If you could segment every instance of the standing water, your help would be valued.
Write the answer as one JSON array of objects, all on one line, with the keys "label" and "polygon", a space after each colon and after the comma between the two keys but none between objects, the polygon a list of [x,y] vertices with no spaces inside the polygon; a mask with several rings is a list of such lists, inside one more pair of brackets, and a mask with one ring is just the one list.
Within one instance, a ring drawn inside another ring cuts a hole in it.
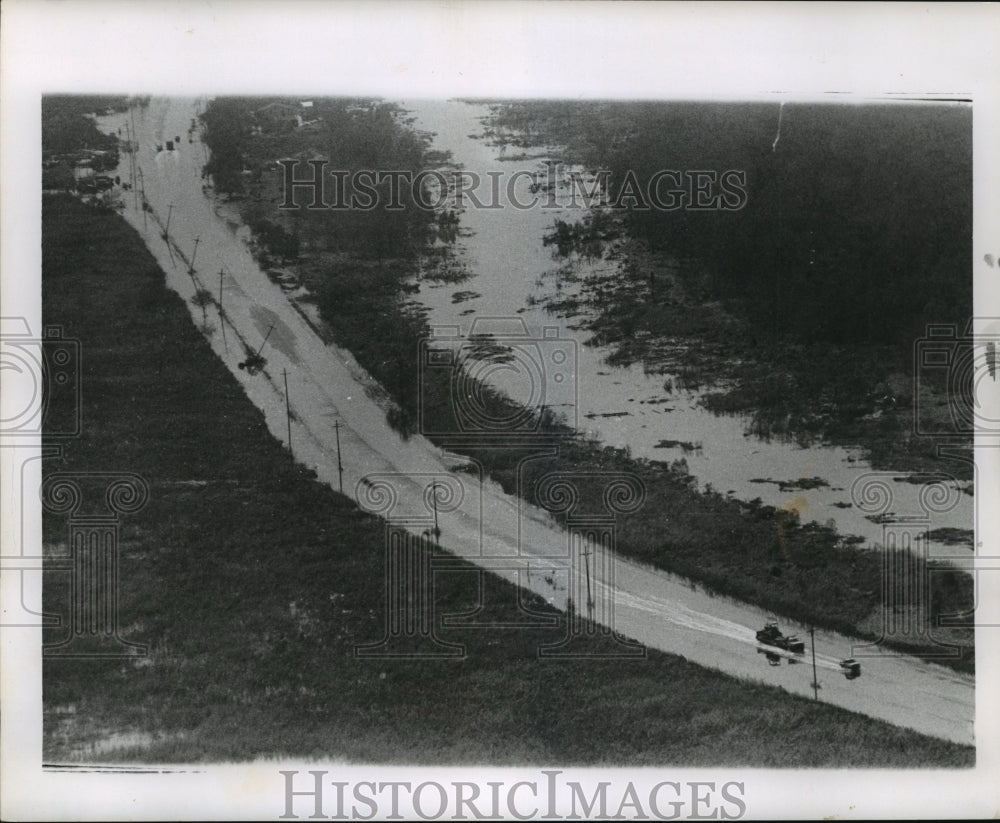
[{"label": "standing water", "polygon": [[[552,207],[534,183],[548,173],[543,149],[506,160],[506,151],[481,137],[489,110],[487,106],[456,101],[407,101],[403,105],[415,119],[415,127],[433,134],[433,148],[450,153],[454,163],[483,181],[473,192],[482,203],[499,208],[475,208],[468,197],[461,213],[460,252],[471,278],[458,285],[424,281],[415,299],[427,309],[431,326],[458,326],[467,335],[475,319],[503,317],[520,319],[535,340],[558,329],[558,338],[575,342],[577,407],[564,415],[582,431],[609,446],[629,449],[633,457],[670,462],[683,458],[702,488],[798,512],[802,520],[834,525],[841,534],[858,536],[873,544],[882,545],[884,525],[870,511],[861,511],[852,499],[851,488],[873,470],[857,449],[762,440],[747,433],[748,419],[740,416],[716,416],[700,405],[701,392],[674,389],[668,394],[663,387],[668,375],[646,373],[640,363],[625,367],[608,365],[611,348],[585,345],[589,334],[579,328],[580,318],[568,318],[546,311],[543,304],[558,291],[569,296],[575,285],[558,282],[559,264],[543,241],[558,219],[576,223],[587,213],[581,208]],[[936,489],[944,500],[927,529],[973,529],[975,499],[953,483]],[[923,485],[904,482],[907,472],[878,472],[882,484],[890,491],[892,502],[886,517],[923,513],[928,489]],[[616,277],[616,260],[579,260],[574,279]],[[930,543],[931,557],[968,556],[973,547]],[[813,488],[793,488],[789,485],[806,478],[820,478],[828,484]],[[518,204],[538,203],[525,209],[511,202],[510,192]]]}]

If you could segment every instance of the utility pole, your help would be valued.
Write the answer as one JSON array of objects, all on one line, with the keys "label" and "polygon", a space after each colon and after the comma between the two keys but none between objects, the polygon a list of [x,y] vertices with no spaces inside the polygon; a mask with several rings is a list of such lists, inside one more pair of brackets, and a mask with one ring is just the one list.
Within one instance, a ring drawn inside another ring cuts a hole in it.
[{"label": "utility pole", "polygon": [[[138,193],[136,187],[136,183],[137,167],[135,149],[135,141],[130,138],[129,145],[129,151],[131,174],[131,185],[133,193],[133,200],[135,208],[138,209],[139,205]],[[131,136],[134,138],[134,129]]]},{"label": "utility pole", "polygon": [[590,549],[586,543],[582,553],[585,561],[585,566],[587,589],[587,605],[589,618],[593,621],[593,615],[594,603],[591,590],[591,583],[589,567],[589,561]]},{"label": "utility pole", "polygon": [[438,520],[438,512],[436,492],[437,487],[437,483],[435,480],[432,484],[432,502],[434,514],[434,530],[435,544],[440,548],[440,530]]},{"label": "utility pole", "polygon": [[144,232],[147,228],[147,206],[144,188],[144,179],[141,167],[137,167],[140,184],[142,208],[144,224]]},{"label": "utility pole", "polygon": [[341,458],[341,450],[339,433],[340,423],[338,419],[334,424],[336,440],[338,464],[339,486],[340,493],[343,494],[343,468]]},{"label": "utility pole", "polygon": [[134,189],[135,185],[134,174],[134,167],[131,149],[131,141],[128,122],[125,123],[126,135],[125,151],[128,157],[130,178],[130,186]]},{"label": "utility pole", "polygon": [[132,152],[132,144],[129,126],[128,122],[125,123],[126,135],[126,139],[124,147],[129,163],[130,183],[134,188],[134,172]]},{"label": "utility pole", "polygon": [[169,242],[169,229],[173,206],[171,203],[168,207],[168,217],[165,229],[161,236],[164,240]]},{"label": "utility pole", "polygon": [[228,346],[225,329],[225,322],[223,306],[223,278],[224,270],[220,268],[219,277],[219,310],[220,324],[222,328],[222,334],[227,354],[228,352]]},{"label": "utility pole", "polygon": [[194,247],[190,265],[188,270],[188,274],[193,276],[196,271],[194,266],[196,255],[198,245],[200,241],[200,237],[196,237],[194,243]]},{"label": "utility pole", "polygon": [[[134,120],[134,108],[130,102],[129,111],[131,123],[131,133],[135,141],[136,148],[138,143]],[[133,155],[134,157],[134,150]]]},{"label": "utility pole", "polygon": [[286,418],[288,438],[288,443],[290,454],[292,451],[291,423],[289,397],[287,375],[287,370],[283,368],[283,374],[285,390],[286,410]]},{"label": "utility pole", "polygon": [[270,335],[274,328],[274,324],[272,323],[267,334],[264,339],[260,347],[257,352],[257,356],[259,356]]},{"label": "utility pole", "polygon": [[810,626],[810,634],[812,650],[812,659],[814,678],[813,683],[814,695],[814,699],[818,701],[818,682],[816,664],[815,642],[814,635],[814,627]]},{"label": "utility pole", "polygon": [[[133,190],[136,165],[136,153],[138,146],[138,139],[134,121],[134,108],[130,100],[129,113],[131,123],[130,154],[132,159],[133,175]],[[145,219],[145,201],[143,192],[143,201],[144,221]]]}]

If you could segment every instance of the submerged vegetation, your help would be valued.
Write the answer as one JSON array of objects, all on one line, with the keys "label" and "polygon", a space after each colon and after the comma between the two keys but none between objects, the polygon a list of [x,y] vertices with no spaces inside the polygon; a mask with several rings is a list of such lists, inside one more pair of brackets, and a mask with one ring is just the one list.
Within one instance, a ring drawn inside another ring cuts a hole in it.
[{"label": "submerged vegetation", "polygon": [[[616,212],[599,211],[577,224],[557,223],[548,240],[559,257],[607,255],[623,259],[619,282],[586,284],[578,302],[593,313],[594,340],[617,348],[622,362],[642,360],[651,369],[694,371],[711,390],[704,404],[715,412],[749,414],[754,434],[862,445],[878,467],[944,470],[970,478],[968,462],[937,460],[938,439],[914,436],[915,412],[957,444],[971,445],[971,435],[950,423],[949,403],[968,403],[969,386],[944,369],[920,371],[914,367],[913,351],[930,324],[951,325],[960,340],[972,315],[971,242],[971,107],[953,104],[844,105],[523,101],[494,104],[487,134],[527,145],[563,145],[567,160],[609,171],[608,196],[624,206]],[[726,173],[735,173],[745,200],[698,209],[696,183],[719,195]],[[661,203],[673,196],[683,207],[659,209],[642,194],[664,169],[681,172],[658,180]],[[915,410],[915,375],[932,391]],[[665,362],[659,350],[663,341],[683,342]],[[640,196],[622,197],[623,186]]]},{"label": "submerged vegetation", "polygon": [[[284,168],[277,161],[296,161],[294,179],[308,179],[313,172],[310,162],[329,163],[321,171],[329,181],[322,201],[347,200],[355,193],[348,185],[339,190],[331,171],[348,173],[347,181],[360,170],[391,169],[414,174],[448,159],[429,150],[429,137],[408,129],[404,110],[385,101],[357,98],[303,100],[247,97],[220,97],[212,100],[201,117],[211,156],[203,171],[219,192],[237,200],[241,217],[254,233],[253,248],[262,266],[292,263],[328,325],[333,340],[349,349],[398,401],[389,413],[391,424],[408,435],[416,430],[417,373],[414,367],[417,341],[423,336],[425,322],[416,307],[407,303],[402,284],[423,272],[443,280],[459,280],[464,276],[449,251],[455,239],[455,214],[414,207],[411,189],[399,187],[399,209],[309,209],[312,199],[309,190],[294,190],[292,201],[296,208],[285,208]],[[385,203],[390,198],[389,182],[373,186]]]},{"label": "submerged vegetation", "polygon": [[[254,230],[263,244],[282,258],[336,250],[378,261],[417,255],[436,234],[438,217],[446,231],[453,230],[446,215],[413,206],[412,190],[406,186],[391,187],[391,180],[371,180],[371,194],[361,187],[367,178],[357,172],[389,169],[416,176],[430,157],[429,138],[405,127],[404,112],[394,104],[372,99],[322,98],[311,100],[241,97],[214,97],[201,116],[204,142],[211,151],[203,173],[213,181],[216,191],[239,200],[243,220]],[[355,198],[379,197],[384,204],[398,197],[399,209],[329,208],[330,203],[349,203]],[[318,196],[307,188],[285,189],[285,168],[278,161],[284,162],[296,180],[312,180],[318,167],[324,186]],[[299,244],[294,248],[287,247],[289,235]]]}]

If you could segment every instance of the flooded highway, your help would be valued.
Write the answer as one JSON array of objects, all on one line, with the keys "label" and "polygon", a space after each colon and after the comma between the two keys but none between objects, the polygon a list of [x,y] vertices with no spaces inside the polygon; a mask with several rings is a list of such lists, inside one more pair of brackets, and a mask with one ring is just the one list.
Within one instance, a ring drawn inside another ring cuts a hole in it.
[{"label": "flooded highway", "polygon": [[[251,255],[243,232],[224,217],[201,175],[206,153],[196,134],[167,151],[164,141],[186,133],[202,102],[190,99],[154,98],[148,107],[100,118],[101,128],[114,133],[127,122],[135,122],[136,160],[149,210],[142,210],[132,192],[123,192],[124,218],[138,231],[165,273],[167,284],[183,298],[210,345],[263,414],[273,435],[289,444],[296,459],[336,489],[339,482],[338,440],[345,456],[342,487],[366,509],[387,518],[427,521],[429,492],[440,505],[442,547],[535,592],[561,610],[588,585],[596,601],[595,620],[640,643],[728,673],[777,685],[791,692],[812,696],[812,668],[806,665],[767,666],[753,634],[769,616],[759,608],[711,596],[666,573],[614,555],[586,567],[586,582],[578,548],[546,512],[529,506],[474,474],[454,472],[455,460],[420,435],[404,440],[387,424],[378,388],[348,352],[327,343],[318,332],[318,319],[269,280]],[[974,738],[975,695],[973,678],[930,663],[872,648],[858,650],[858,640],[819,630],[815,636],[823,701],[943,738],[969,744]],[[508,266],[533,282],[546,254],[529,227],[490,228],[471,223],[472,232],[505,234]],[[587,382],[602,368],[597,354],[580,369],[581,409],[619,408],[623,398],[638,397],[620,385]],[[479,268],[473,287],[484,295],[481,312],[516,311],[520,304],[500,301],[502,289]],[[834,455],[827,455],[828,465],[812,467],[816,455],[787,451],[791,477],[833,471]],[[837,660],[865,653],[863,678],[849,682],[834,670]],[[218,293],[221,286],[224,317],[214,304],[204,310],[190,303],[200,288]],[[266,342],[266,368],[255,375],[239,365]],[[450,304],[452,289],[422,289],[422,299]],[[703,459],[727,477],[726,449]],[[477,113],[470,108],[453,128],[467,132]],[[125,155],[116,173],[127,179],[131,172]],[[524,293],[507,281],[506,291],[519,301]],[[705,444],[712,437],[705,420],[698,424]],[[788,624],[786,630],[806,635],[809,627]],[[479,258],[469,260],[477,267],[498,264]],[[746,439],[733,433],[724,436],[743,445]],[[540,319],[525,312],[529,327]],[[531,269],[524,257],[537,257]],[[718,489],[738,488],[721,482]]]}]

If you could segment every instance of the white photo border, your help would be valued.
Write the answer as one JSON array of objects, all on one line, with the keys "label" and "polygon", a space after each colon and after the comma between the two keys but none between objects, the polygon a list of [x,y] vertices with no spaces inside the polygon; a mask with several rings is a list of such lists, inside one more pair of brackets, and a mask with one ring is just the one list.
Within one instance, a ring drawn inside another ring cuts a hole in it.
[{"label": "white photo border", "polygon": [[[25,316],[33,329],[41,328],[40,98],[43,93],[307,94],[401,97],[526,97],[662,99],[824,99],[830,91],[862,101],[901,97],[972,99],[974,142],[974,266],[976,315],[1000,317],[1000,272],[983,262],[987,253],[1000,258],[1000,46],[1000,8],[982,4],[671,3],[377,2],[41,2],[5,0],[0,27],[0,197],[0,302],[5,316]],[[2,661],[0,748],[3,782],[0,817],[21,820],[277,819],[285,809],[282,770],[328,769],[344,781],[387,780],[544,780],[539,769],[441,769],[272,763],[139,769],[137,773],[42,771],[40,629],[0,628]],[[653,785],[661,780],[743,782],[747,819],[819,818],[986,817],[1000,810],[1000,701],[1000,658],[996,653],[1000,629],[977,630],[977,766],[967,770],[566,769],[562,778]],[[983,622],[1000,625],[1000,572],[982,575]],[[996,453],[981,463],[980,500],[1000,500]],[[986,505],[976,538],[987,546],[998,546],[1000,522]],[[20,596],[16,574],[0,577],[0,595],[6,603]],[[22,526],[6,515],[0,519],[4,546]],[[3,465],[4,516],[13,483]],[[40,514],[25,526],[40,535]]]}]

